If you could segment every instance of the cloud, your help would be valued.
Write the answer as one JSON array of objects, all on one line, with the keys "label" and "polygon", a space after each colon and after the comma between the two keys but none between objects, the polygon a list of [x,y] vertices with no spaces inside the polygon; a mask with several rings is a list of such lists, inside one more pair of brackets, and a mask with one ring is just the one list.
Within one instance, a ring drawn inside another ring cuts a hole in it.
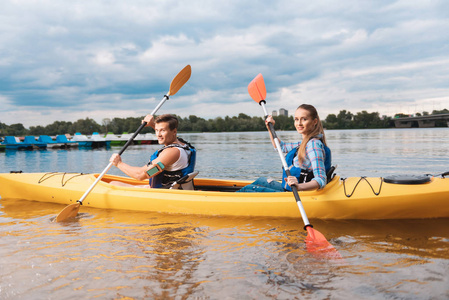
[{"label": "cloud", "polygon": [[173,77],[187,64],[192,65],[192,77],[184,87],[164,105],[163,110],[185,116],[192,114],[206,118],[244,113],[257,116],[260,112],[246,92],[247,84],[259,73],[263,73],[267,87],[269,110],[285,108],[292,112],[303,101],[316,104],[322,116],[345,109],[355,112],[362,110],[378,111],[382,114],[393,114],[411,106],[419,111],[445,108],[448,99],[449,39],[449,20],[446,15],[449,5],[444,1],[347,1],[343,2],[327,1],[209,1],[149,1],[135,0],[115,2],[97,0],[64,2],[24,0],[4,0],[0,12],[0,121],[8,124],[20,121],[26,126],[47,124],[57,120],[73,120],[88,114],[100,122],[102,118],[120,116],[139,116],[151,111],[166,92]]}]

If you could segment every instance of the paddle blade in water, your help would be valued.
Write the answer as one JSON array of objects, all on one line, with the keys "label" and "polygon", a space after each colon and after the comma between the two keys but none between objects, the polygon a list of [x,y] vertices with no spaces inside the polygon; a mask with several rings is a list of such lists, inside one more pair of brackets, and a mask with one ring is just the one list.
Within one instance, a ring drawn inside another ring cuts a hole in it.
[{"label": "paddle blade in water", "polygon": [[306,246],[308,251],[318,256],[322,257],[339,259],[342,258],[338,251],[329,243],[322,233],[314,229],[310,226],[307,226],[307,230],[308,234],[306,240]]},{"label": "paddle blade in water", "polygon": [[264,82],[264,80],[262,74],[258,74],[250,83],[248,86],[248,91],[253,100],[257,102],[258,103],[263,100],[266,100],[266,88]]},{"label": "paddle blade in water", "polygon": [[54,222],[59,222],[67,220],[76,216],[77,216],[79,210],[80,204],[79,202],[72,204],[65,207],[58,215],[54,220]]},{"label": "paddle blade in water", "polygon": [[191,67],[192,66],[188,65],[182,69],[171,82],[170,89],[168,95],[172,96],[176,94],[181,87],[188,81],[191,75]]}]

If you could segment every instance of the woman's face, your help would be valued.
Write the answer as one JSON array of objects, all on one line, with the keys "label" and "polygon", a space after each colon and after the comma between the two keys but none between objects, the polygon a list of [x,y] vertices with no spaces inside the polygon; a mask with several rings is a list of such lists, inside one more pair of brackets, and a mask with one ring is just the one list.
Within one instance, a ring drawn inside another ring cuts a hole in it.
[{"label": "woman's face", "polygon": [[295,127],[299,134],[306,135],[314,130],[317,125],[318,121],[318,119],[313,119],[310,115],[309,111],[306,110],[301,108],[298,108],[295,113],[294,119],[294,123]]}]

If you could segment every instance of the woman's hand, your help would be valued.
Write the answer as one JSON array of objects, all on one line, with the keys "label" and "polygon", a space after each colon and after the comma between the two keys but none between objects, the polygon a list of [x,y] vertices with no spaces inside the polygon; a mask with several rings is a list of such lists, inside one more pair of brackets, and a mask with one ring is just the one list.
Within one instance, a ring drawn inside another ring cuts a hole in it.
[{"label": "woman's hand", "polygon": [[109,161],[111,163],[115,166],[118,167],[118,164],[122,162],[121,159],[120,155],[116,153],[114,153],[111,157]]},{"label": "woman's hand", "polygon": [[154,116],[150,114],[148,114],[142,121],[142,123],[146,122],[147,124],[146,123],[145,127],[151,126],[150,127],[154,128],[155,124],[154,120]]},{"label": "woman's hand", "polygon": [[265,120],[266,127],[268,128],[270,126],[267,124],[272,123],[273,127],[275,125],[275,121],[271,115],[268,115],[266,119]]},{"label": "woman's hand", "polygon": [[297,187],[298,191],[299,191],[298,185],[299,185],[297,178],[294,176],[288,176],[286,181],[289,186],[293,186],[293,185]]}]

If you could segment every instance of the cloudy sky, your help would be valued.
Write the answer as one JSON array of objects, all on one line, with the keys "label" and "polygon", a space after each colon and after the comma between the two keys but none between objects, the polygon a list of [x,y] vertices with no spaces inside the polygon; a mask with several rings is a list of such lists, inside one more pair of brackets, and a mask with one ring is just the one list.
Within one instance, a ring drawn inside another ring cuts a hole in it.
[{"label": "cloudy sky", "polygon": [[410,113],[449,108],[449,1],[416,0],[384,1],[373,0],[321,1],[273,1],[217,0],[212,1],[130,0],[125,1],[73,0],[62,1],[38,0],[0,0],[0,123],[21,123],[27,126],[46,125],[58,120],[73,121],[88,117],[101,123],[104,118],[141,116],[152,111],[168,90],[171,80],[188,63],[192,68],[192,76],[188,83],[162,107],[159,113],[174,113],[184,117],[195,115],[205,118],[233,116],[243,113],[253,116],[262,115],[262,110],[247,94],[247,84],[259,73],[263,73],[267,90],[267,107],[269,111],[283,107],[291,112],[301,103],[315,104],[323,118],[344,109],[355,113],[363,110],[389,115],[399,112]]}]

